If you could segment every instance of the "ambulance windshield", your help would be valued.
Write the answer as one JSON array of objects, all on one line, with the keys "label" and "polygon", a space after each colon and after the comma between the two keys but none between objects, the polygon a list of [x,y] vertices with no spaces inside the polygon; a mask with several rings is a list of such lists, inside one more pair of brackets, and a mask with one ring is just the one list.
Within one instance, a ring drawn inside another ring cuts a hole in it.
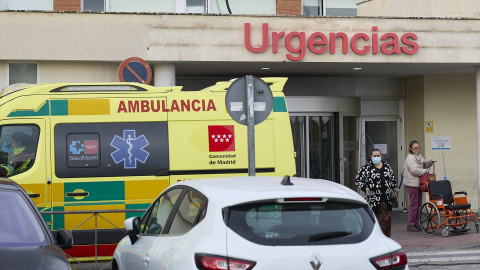
[{"label": "ambulance windshield", "polygon": [[35,125],[27,124],[25,125],[8,125],[0,126],[0,177],[7,177],[21,173],[31,168],[35,160],[39,134],[39,128]]}]

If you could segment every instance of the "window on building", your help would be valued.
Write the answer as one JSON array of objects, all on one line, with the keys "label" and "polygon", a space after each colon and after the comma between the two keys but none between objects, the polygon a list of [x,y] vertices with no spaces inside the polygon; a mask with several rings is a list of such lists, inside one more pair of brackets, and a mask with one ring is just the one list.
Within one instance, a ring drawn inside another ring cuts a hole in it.
[{"label": "window on building", "polygon": [[358,0],[302,0],[302,9],[303,15],[308,16],[357,16],[357,8],[356,4],[362,1]]},{"label": "window on building", "polygon": [[189,13],[199,13],[203,14],[204,13],[208,13],[207,6],[207,4],[208,0],[186,0],[186,12]]},{"label": "window on building", "polygon": [[52,11],[53,9],[53,0],[1,0],[0,3],[0,10],[47,10]]},{"label": "window on building", "polygon": [[82,6],[82,10],[84,11],[88,11],[97,12],[106,11],[105,6],[105,0],[83,0]]},{"label": "window on building", "polygon": [[[262,1],[254,0],[229,0],[229,4],[232,14],[265,15],[276,15],[276,0],[260,0]],[[209,13],[216,14],[229,14],[229,12],[225,0],[210,0],[209,5]]]},{"label": "window on building", "polygon": [[134,1],[130,0],[82,0],[82,11],[89,11],[100,12],[104,11],[109,12],[146,12],[150,13],[155,12],[161,12],[172,13],[176,12],[176,0],[138,0]]},{"label": "window on building", "polygon": [[302,7],[302,9],[303,15],[308,16],[322,16],[323,14],[323,0],[303,0]]},{"label": "window on building", "polygon": [[37,82],[37,67],[38,69],[37,63],[8,63],[8,80],[7,85],[10,85],[18,83],[23,83],[36,84]]},{"label": "window on building", "polygon": [[325,16],[356,16],[357,14],[357,8],[356,4],[362,1],[360,0],[324,0],[325,2]]}]

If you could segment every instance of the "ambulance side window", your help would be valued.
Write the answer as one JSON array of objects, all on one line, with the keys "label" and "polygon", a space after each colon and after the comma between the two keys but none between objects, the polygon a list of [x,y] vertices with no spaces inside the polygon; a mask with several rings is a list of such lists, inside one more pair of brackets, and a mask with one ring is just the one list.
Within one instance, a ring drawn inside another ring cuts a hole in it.
[{"label": "ambulance side window", "polygon": [[0,176],[10,176],[21,173],[31,168],[35,161],[35,157],[38,143],[39,133],[39,127],[35,125],[6,125],[4,126],[0,126],[0,165],[2,166],[0,169]]}]

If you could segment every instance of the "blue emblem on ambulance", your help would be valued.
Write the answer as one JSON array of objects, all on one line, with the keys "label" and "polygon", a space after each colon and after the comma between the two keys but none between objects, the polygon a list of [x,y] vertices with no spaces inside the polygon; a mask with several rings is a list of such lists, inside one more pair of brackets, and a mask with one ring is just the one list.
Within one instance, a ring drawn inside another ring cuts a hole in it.
[{"label": "blue emblem on ambulance", "polygon": [[69,147],[70,152],[73,154],[77,155],[82,154],[80,153],[84,151],[84,145],[79,141],[72,141]]},{"label": "blue emblem on ambulance", "polygon": [[149,143],[144,135],[136,137],[136,130],[124,130],[123,133],[123,139],[116,134],[110,145],[118,150],[111,153],[111,156],[116,164],[117,164],[123,161],[125,169],[135,169],[137,166],[137,160],[142,163],[145,163],[150,153],[142,149],[150,144]]}]

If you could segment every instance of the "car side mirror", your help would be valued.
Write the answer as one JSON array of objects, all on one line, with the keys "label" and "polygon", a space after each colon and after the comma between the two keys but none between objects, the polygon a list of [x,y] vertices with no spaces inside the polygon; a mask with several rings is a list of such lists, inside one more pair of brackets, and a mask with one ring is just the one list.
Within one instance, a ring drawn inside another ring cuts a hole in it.
[{"label": "car side mirror", "polygon": [[57,232],[56,236],[57,244],[64,250],[72,248],[73,242],[73,237],[70,231],[69,231],[62,229],[58,229]]},{"label": "car side mirror", "polygon": [[124,221],[125,228],[130,239],[132,245],[138,240],[138,236],[137,236],[140,232],[140,221],[139,217],[132,217]]}]

